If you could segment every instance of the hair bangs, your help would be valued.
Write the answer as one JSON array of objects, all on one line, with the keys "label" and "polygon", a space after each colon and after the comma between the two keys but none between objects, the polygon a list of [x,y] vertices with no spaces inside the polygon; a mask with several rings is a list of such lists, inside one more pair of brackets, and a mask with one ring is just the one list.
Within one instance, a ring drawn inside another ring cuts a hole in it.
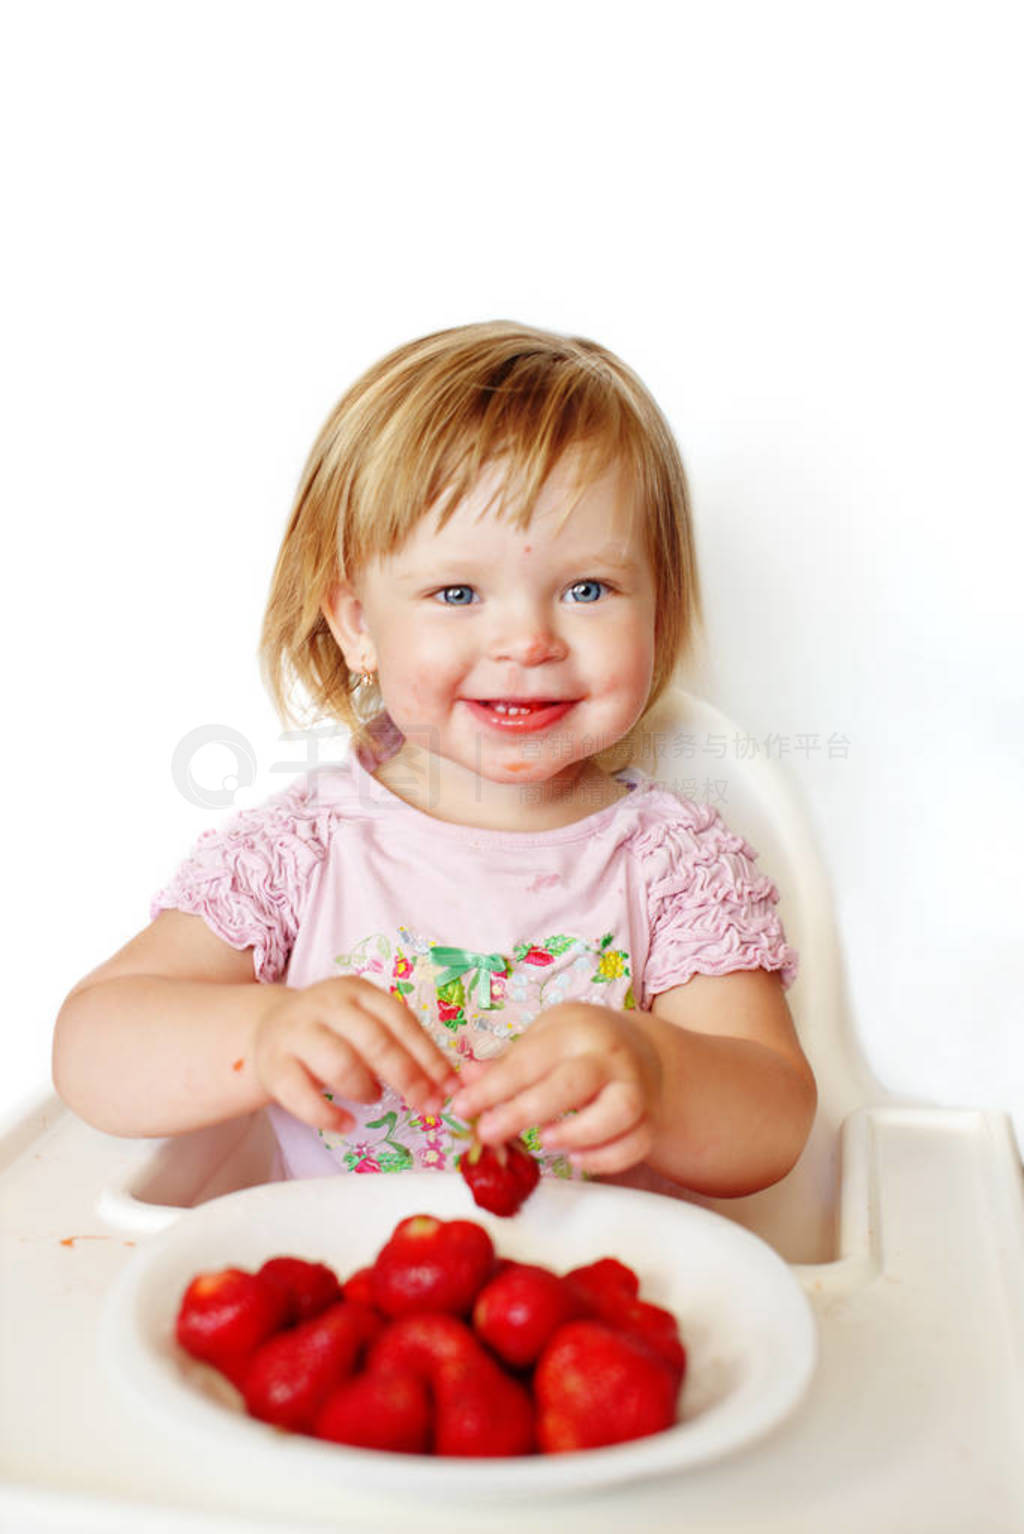
[{"label": "hair bangs", "polygon": [[[438,496],[433,503],[442,528],[461,501],[478,486],[487,470],[501,467],[495,492],[481,513],[509,517],[520,531],[530,524],[541,488],[567,453],[573,453],[577,496],[605,472],[621,453],[623,434],[622,412],[614,393],[597,377],[569,367],[529,366],[531,358],[518,358],[495,379],[488,379],[468,402],[460,420],[453,421],[437,481]],[[575,497],[566,508],[566,517],[575,505]]]}]

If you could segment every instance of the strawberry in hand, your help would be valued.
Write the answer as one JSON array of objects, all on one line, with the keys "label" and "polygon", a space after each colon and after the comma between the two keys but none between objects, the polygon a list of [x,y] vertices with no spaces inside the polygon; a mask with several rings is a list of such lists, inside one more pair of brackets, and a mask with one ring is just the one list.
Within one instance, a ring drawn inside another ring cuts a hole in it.
[{"label": "strawberry in hand", "polygon": [[477,1205],[497,1215],[506,1217],[515,1214],[540,1180],[540,1166],[518,1137],[497,1146],[484,1145],[474,1132],[470,1145],[457,1161],[458,1168],[467,1184]]}]

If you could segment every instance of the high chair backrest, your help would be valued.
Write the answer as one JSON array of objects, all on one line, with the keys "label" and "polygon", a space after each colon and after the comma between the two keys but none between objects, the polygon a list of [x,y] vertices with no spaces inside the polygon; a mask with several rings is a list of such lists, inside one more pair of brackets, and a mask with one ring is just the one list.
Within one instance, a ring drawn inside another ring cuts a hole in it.
[{"label": "high chair backrest", "polygon": [[801,1041],[815,1072],[820,1098],[813,1132],[797,1167],[780,1183],[756,1195],[730,1200],[695,1199],[759,1233],[792,1263],[828,1262],[835,1254],[839,1171],[839,1128],[856,1107],[886,1101],[888,1093],[873,1078],[859,1050],[852,1025],[844,982],[831,891],[795,781],[761,750],[746,755],[737,745],[748,738],[741,728],[707,702],[677,687],[664,695],[650,715],[631,760],[667,786],[690,798],[710,803],[733,830],[744,836],[758,854],[758,868],[772,878],[780,893],[779,911],[789,943],[800,953],[799,973],[786,995]]}]

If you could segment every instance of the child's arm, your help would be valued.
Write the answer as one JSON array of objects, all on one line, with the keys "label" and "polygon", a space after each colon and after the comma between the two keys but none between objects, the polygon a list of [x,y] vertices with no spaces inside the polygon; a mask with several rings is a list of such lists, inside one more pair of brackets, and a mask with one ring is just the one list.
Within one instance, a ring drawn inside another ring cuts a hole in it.
[{"label": "child's arm", "polygon": [[351,1126],[352,1117],[323,1098],[324,1086],[361,1101],[375,1101],[384,1080],[417,1107],[438,1104],[456,1082],[450,1066],[407,1009],[393,997],[357,976],[338,977],[302,989],[256,982],[251,949],[236,950],[216,936],[198,916],[167,910],[71,991],[61,1007],[54,1033],[53,1074],[57,1091],[73,1110],[96,1127],[120,1135],[169,1135],[232,1118],[277,1101],[312,1126],[339,1131]]},{"label": "child's arm", "polygon": [[809,1135],[816,1107],[816,1085],[799,1044],[778,975],[757,969],[715,977],[699,976],[655,999],[651,1013],[623,1012],[583,1003],[564,1003],[545,1012],[504,1056],[458,1094],[451,1107],[464,1118],[484,1114],[477,1127],[483,1139],[498,1142],[533,1124],[541,1126],[544,1149],[567,1151],[583,1170],[599,1175],[623,1171],[641,1161],[697,1193],[734,1197],[764,1188],[784,1176],[795,1163]]}]

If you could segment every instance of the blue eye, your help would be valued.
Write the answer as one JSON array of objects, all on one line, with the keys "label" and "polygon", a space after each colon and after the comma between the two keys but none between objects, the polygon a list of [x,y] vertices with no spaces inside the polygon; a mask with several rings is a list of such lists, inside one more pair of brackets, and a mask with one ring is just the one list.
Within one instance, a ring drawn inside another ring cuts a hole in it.
[{"label": "blue eye", "polygon": [[569,589],[576,603],[594,603],[606,588],[605,583],[594,579],[586,579],[574,583]]},{"label": "blue eye", "polygon": [[474,588],[468,585],[453,585],[440,589],[435,595],[443,605],[460,606],[471,605],[474,598]]}]

